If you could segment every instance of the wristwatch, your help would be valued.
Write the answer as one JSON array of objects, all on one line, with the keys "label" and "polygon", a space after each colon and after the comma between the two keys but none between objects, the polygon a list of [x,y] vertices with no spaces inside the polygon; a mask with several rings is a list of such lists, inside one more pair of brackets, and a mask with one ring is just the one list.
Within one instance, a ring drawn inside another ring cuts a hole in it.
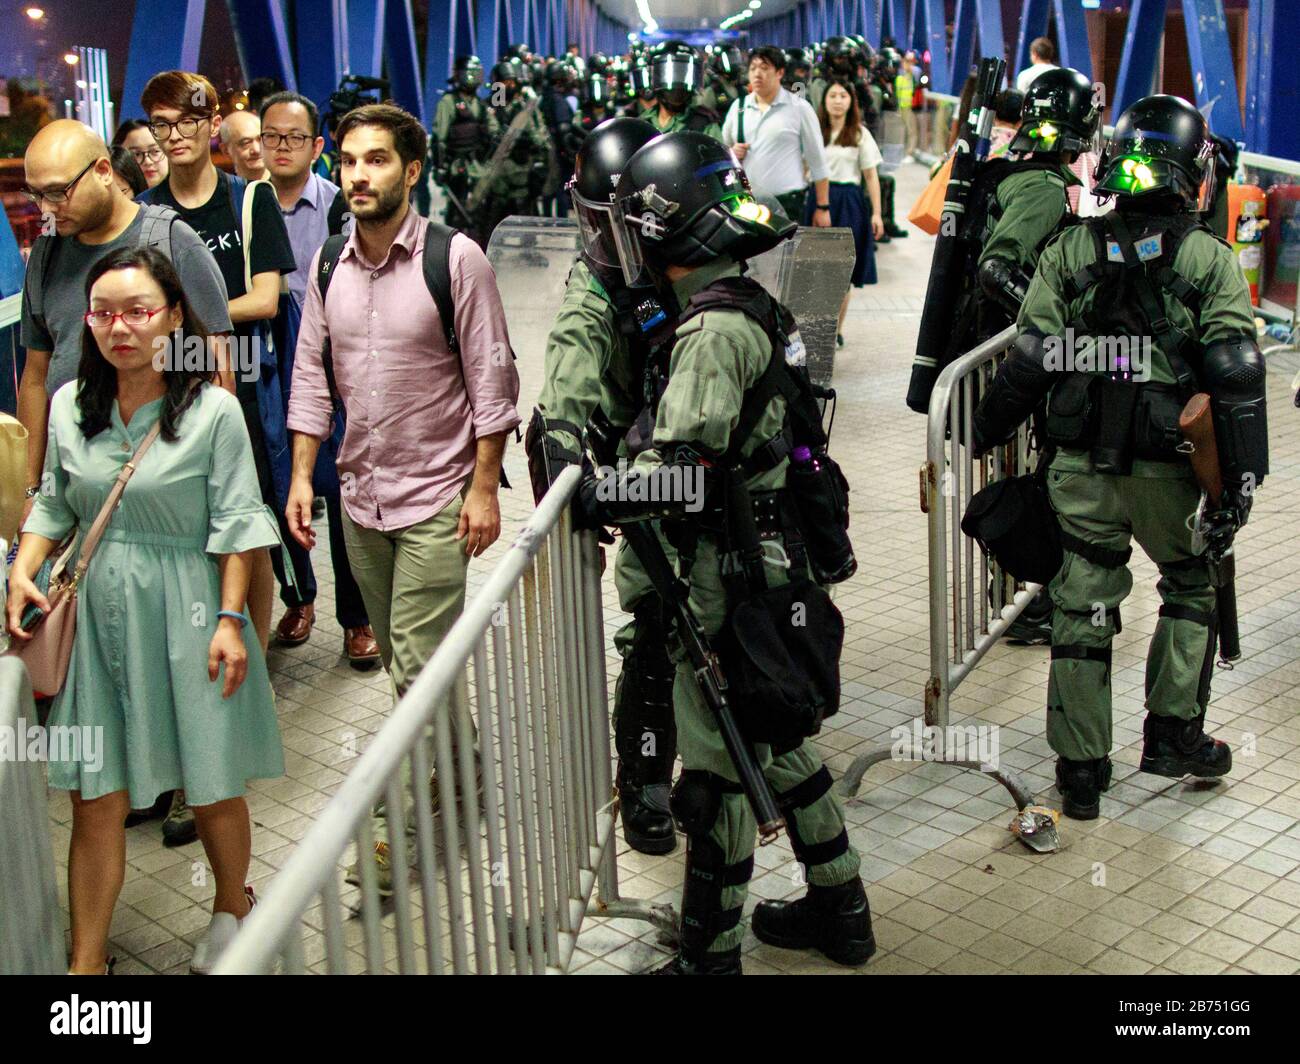
[{"label": "wristwatch", "polygon": [[25,494],[26,498],[33,498],[40,493],[40,484],[30,486],[25,489]]}]

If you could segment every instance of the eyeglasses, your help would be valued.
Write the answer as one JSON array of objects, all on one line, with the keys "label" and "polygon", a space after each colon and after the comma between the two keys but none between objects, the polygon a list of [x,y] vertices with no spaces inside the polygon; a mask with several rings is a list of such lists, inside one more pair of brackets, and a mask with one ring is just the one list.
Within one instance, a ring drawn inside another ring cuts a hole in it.
[{"label": "eyeglasses", "polygon": [[39,206],[42,200],[55,205],[66,203],[70,198],[76,185],[87,172],[97,163],[99,159],[92,159],[64,188],[41,191],[28,188],[22,188],[23,194],[34,204]]},{"label": "eyeglasses", "polygon": [[169,308],[165,305],[153,310],[141,307],[135,307],[122,312],[116,313],[105,310],[91,311],[84,315],[84,319],[87,325],[93,329],[102,329],[111,327],[119,317],[128,326],[137,327],[145,325],[157,314]]},{"label": "eyeglasses", "polygon": [[152,120],[149,125],[149,129],[155,140],[161,143],[169,139],[172,130],[177,131],[182,138],[194,137],[198,132],[201,123],[211,121],[209,116],[198,117],[186,116],[174,122],[158,119]]},{"label": "eyeglasses", "polygon": [[129,149],[137,163],[142,163],[146,161],[155,162],[161,159],[164,153],[162,149],[158,147],[144,149]]},{"label": "eyeglasses", "polygon": [[282,134],[271,132],[261,133],[261,142],[268,148],[275,149],[285,144],[292,150],[300,150],[314,139],[300,132],[293,132],[286,134]]}]

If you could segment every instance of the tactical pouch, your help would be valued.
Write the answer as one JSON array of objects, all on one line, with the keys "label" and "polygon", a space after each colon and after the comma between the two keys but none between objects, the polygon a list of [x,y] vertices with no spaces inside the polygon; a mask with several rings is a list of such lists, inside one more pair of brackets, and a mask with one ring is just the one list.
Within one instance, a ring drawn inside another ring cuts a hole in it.
[{"label": "tactical pouch", "polygon": [[837,712],[840,693],[839,662],[844,636],[843,618],[826,591],[812,580],[805,579],[739,596],[715,642],[728,682],[728,696],[743,732],[750,741],[787,747],[819,732],[822,721]]},{"label": "tactical pouch", "polygon": [[1096,436],[1097,410],[1096,397],[1100,380],[1096,375],[1078,372],[1069,374],[1053,388],[1048,400],[1045,427],[1047,441],[1057,446],[1079,448],[1091,446]]},{"label": "tactical pouch", "polygon": [[1050,502],[1043,478],[1038,472],[993,482],[973,496],[961,521],[961,531],[977,541],[984,552],[994,557],[1002,569],[1021,581],[1046,585],[1058,572],[1063,562],[1059,523]]},{"label": "tactical pouch", "polygon": [[1092,447],[1091,456],[1095,471],[1102,474],[1127,475],[1131,473],[1133,453],[1133,428],[1139,388],[1135,383],[1103,376],[1098,378],[1099,411],[1097,437]]},{"label": "tactical pouch", "polygon": [[846,580],[856,572],[857,564],[848,534],[849,518],[848,495],[849,485],[838,464],[828,454],[820,453],[805,461],[792,461],[787,472],[787,487],[798,514],[799,523],[813,573],[819,584],[833,584]]},{"label": "tactical pouch", "polygon": [[1184,442],[1178,421],[1183,407],[1176,386],[1150,383],[1141,386],[1134,423],[1134,454],[1137,458],[1160,461],[1182,461],[1184,456],[1178,447]]}]

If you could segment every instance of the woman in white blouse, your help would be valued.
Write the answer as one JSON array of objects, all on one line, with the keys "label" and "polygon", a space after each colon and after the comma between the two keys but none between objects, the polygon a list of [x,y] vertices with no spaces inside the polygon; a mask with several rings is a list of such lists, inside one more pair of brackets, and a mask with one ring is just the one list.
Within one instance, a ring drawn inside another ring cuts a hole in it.
[{"label": "woman in white blouse", "polygon": [[[882,159],[878,146],[861,121],[861,114],[853,88],[844,81],[832,81],[824,93],[819,114],[830,178],[831,225],[853,229],[858,256],[851,280],[853,288],[877,282],[873,243],[883,235],[880,184],[877,168]],[[843,346],[843,324],[849,301],[847,292],[838,313],[837,344]],[[806,216],[804,224],[812,224]]]}]

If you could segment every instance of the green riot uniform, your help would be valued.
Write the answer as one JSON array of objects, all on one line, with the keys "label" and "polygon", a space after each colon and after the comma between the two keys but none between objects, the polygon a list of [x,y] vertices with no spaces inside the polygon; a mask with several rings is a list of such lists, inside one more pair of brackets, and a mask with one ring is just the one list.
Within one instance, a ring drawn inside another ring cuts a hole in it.
[{"label": "green riot uniform", "polygon": [[808,87],[807,100],[816,112],[820,113],[821,104],[829,83],[825,77],[818,75],[811,80]]},{"label": "green riot uniform", "polygon": [[[647,470],[665,461],[665,449],[684,444],[703,452],[727,453],[745,392],[759,380],[771,355],[771,342],[765,331],[746,315],[734,309],[715,309],[696,315],[679,328],[668,364],[667,384],[657,407],[652,447],[637,457],[637,466]],[[712,714],[703,699],[688,661],[678,662],[673,701],[683,773],[708,774],[725,782],[718,812],[708,836],[726,866],[718,916],[711,926],[716,932],[705,949],[716,956],[738,946],[745,932],[740,920],[755,848],[756,822]],[[806,740],[779,754],[766,744],[756,744],[757,759],[786,815],[792,846],[812,885],[829,888],[856,880],[861,860],[848,841],[839,804],[830,792],[831,779],[814,747]],[[702,528],[691,556],[678,556],[670,544],[664,544],[689,586],[689,602],[708,636],[721,631],[727,611],[717,536]],[[740,275],[739,265],[725,255],[696,269],[672,286],[680,306],[715,279]],[[783,428],[785,401],[778,396],[771,401],[740,453],[747,457]],[[745,482],[751,493],[783,488],[789,462],[785,459]],[[774,588],[785,582],[783,570],[771,566],[766,575]]]},{"label": "green riot uniform", "polygon": [[[620,540],[613,571],[621,609],[634,617],[615,634],[614,642],[624,662],[615,690],[613,721],[619,764],[620,812],[629,844],[646,853],[669,853],[676,843],[669,824],[666,838],[653,829],[653,814],[665,817],[676,749],[672,704],[673,666],[667,655],[667,638],[660,603],[647,574],[625,540]],[[570,273],[565,294],[549,335],[544,358],[544,384],[536,406],[547,424],[546,433],[560,452],[576,457],[582,451],[578,435],[599,407],[620,435],[635,422],[644,404],[641,396],[643,368],[620,327],[615,300],[581,255]],[[627,457],[625,441],[618,452]]]},{"label": "green riot uniform", "polygon": [[1065,165],[1054,168],[1016,169],[998,183],[988,221],[987,234],[978,263],[982,265],[994,257],[1016,265],[1028,278],[1033,276],[1041,251],[1070,211],[1066,188],[1081,183]]},{"label": "green riot uniform", "polygon": [[[491,233],[504,217],[514,214],[536,214],[535,203],[541,189],[541,182],[545,175],[548,143],[544,122],[535,108],[515,139],[511,150],[501,161],[482,208],[484,217],[484,232]],[[529,101],[521,95],[503,105],[489,109],[499,137],[504,137],[517,116],[528,107]]]},{"label": "green riot uniform", "polygon": [[[484,171],[484,161],[490,153],[489,148],[499,134],[498,124],[490,108],[477,95],[453,90],[443,94],[438,103],[433,128],[438,180],[463,203]],[[458,227],[467,227],[479,232],[481,219],[466,218],[449,198],[446,210],[446,224]],[[487,234],[479,233],[485,243]]]},{"label": "green riot uniform", "polygon": [[[1051,666],[1048,695],[1047,738],[1055,752],[1076,762],[1107,757],[1113,743],[1110,680],[1110,644],[1121,623],[1119,608],[1133,586],[1127,564],[1134,538],[1159,567],[1162,606],[1147,658],[1146,705],[1151,714],[1190,720],[1202,713],[1208,700],[1213,658],[1215,597],[1204,558],[1194,555],[1189,522],[1201,495],[1187,460],[1175,453],[1162,460],[1134,456],[1130,475],[1097,473],[1090,450],[1060,447],[1049,467],[1047,486],[1064,535],[1065,562],[1049,588],[1053,605]],[[1179,244],[1172,268],[1201,295],[1197,316],[1167,289],[1158,290],[1168,320],[1204,347],[1255,333],[1247,286],[1229,248],[1204,230],[1194,228]],[[1067,327],[1087,320],[1102,289],[1095,287],[1072,300],[1070,279],[1098,260],[1089,226],[1074,226],[1045,249],[1018,320],[1020,331],[1062,337]],[[1151,344],[1150,381],[1171,387],[1176,379],[1164,347],[1157,340]],[[1146,230],[1135,227],[1134,236],[1139,243]]]},{"label": "green riot uniform", "polygon": [[736,83],[728,79],[715,76],[699,94],[698,101],[700,106],[709,110],[718,116],[725,116],[732,103],[744,95],[744,90]]},{"label": "green riot uniform", "polygon": [[722,136],[720,123],[716,112],[696,104],[689,105],[685,111],[672,115],[667,125],[662,124],[661,119],[662,112],[657,104],[641,113],[640,117],[653,125],[655,129],[664,134],[682,131],[700,132],[721,142]]}]

